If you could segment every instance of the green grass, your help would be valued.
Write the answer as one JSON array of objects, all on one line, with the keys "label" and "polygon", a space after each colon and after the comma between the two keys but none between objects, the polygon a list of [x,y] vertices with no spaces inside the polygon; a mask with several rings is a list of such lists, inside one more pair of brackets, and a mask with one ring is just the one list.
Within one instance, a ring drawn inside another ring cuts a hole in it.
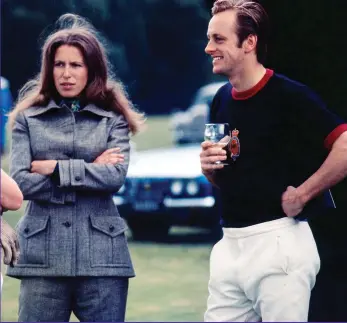
[{"label": "green grass", "polygon": [[131,283],[127,316],[127,321],[202,321],[207,294],[208,268],[208,263],[209,247],[202,245],[173,245],[139,244],[132,243],[130,246],[137,276]]},{"label": "green grass", "polygon": [[[180,243],[183,239],[187,241],[186,236],[194,231],[173,228],[172,233],[175,237],[176,242],[166,243],[143,243],[133,242],[129,235],[129,246],[136,273],[136,277],[130,280],[130,284],[126,318],[127,321],[157,321],[161,322],[170,321],[178,322],[197,321],[202,321],[207,297],[208,267],[210,250],[212,246],[210,242],[192,243]],[[150,117],[147,123],[147,130],[133,138],[138,150],[148,149],[156,147],[172,146],[170,133],[168,127],[168,117]],[[3,321],[17,321],[19,281],[5,276],[2,297],[1,317]],[[5,217],[13,226],[23,214],[25,205],[18,211],[6,213]],[[2,168],[8,171],[8,156],[5,155],[2,160]],[[78,321],[73,315],[70,321]],[[198,230],[193,234],[202,235]],[[1,270],[5,272],[4,265]]]},{"label": "green grass", "polygon": [[169,125],[169,121],[168,117],[164,116],[156,116],[148,118],[145,127],[143,131],[132,138],[136,145],[136,149],[142,150],[159,147],[168,147],[172,146],[172,136],[170,132]]},{"label": "green grass", "polygon": [[[130,282],[126,321],[149,321],[172,322],[202,321],[207,295],[208,269],[209,254],[211,246],[207,244],[175,244],[137,243],[130,240],[129,244],[133,262],[136,272],[136,277],[131,279]],[[2,321],[17,321],[19,285],[19,280],[4,276],[4,281],[2,301]],[[78,321],[73,316],[70,321]]]}]

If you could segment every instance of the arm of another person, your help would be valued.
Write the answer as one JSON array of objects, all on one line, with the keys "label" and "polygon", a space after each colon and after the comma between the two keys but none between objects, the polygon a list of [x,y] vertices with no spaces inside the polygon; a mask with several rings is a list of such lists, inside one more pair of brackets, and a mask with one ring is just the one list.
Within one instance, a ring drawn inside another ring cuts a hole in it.
[{"label": "arm of another person", "polygon": [[23,200],[23,195],[15,181],[4,171],[1,168],[1,206],[3,210],[16,210],[20,208],[22,204]]},{"label": "arm of another person", "polygon": [[[23,197],[22,193],[17,185],[14,180],[1,169],[1,214],[3,210],[16,210],[20,208],[23,201]],[[3,249],[3,260],[6,265],[12,265],[16,263],[18,259],[19,255],[19,245],[16,233],[10,225],[1,217],[1,221],[0,225],[1,229],[0,244]]]}]

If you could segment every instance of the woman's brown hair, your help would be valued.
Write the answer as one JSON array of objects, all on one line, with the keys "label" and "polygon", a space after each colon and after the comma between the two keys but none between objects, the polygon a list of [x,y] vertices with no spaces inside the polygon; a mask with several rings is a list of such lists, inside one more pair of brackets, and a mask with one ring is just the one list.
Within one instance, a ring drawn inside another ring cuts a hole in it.
[{"label": "woman's brown hair", "polygon": [[144,115],[135,109],[126,92],[122,83],[116,79],[111,70],[111,66],[107,58],[105,48],[97,32],[93,26],[83,18],[74,14],[64,14],[57,20],[58,30],[52,33],[46,40],[42,48],[41,69],[40,73],[33,79],[28,81],[22,88],[19,93],[18,99],[14,109],[10,114],[10,124],[13,125],[15,118],[20,111],[35,105],[41,106],[46,104],[58,95],[54,84],[53,75],[53,67],[56,50],[63,45],[75,46],[81,50],[88,69],[88,81],[86,87],[83,92],[83,100],[87,103],[93,103],[104,109],[114,110],[124,115],[129,125],[130,130],[134,134],[139,131],[140,127],[144,122]]}]

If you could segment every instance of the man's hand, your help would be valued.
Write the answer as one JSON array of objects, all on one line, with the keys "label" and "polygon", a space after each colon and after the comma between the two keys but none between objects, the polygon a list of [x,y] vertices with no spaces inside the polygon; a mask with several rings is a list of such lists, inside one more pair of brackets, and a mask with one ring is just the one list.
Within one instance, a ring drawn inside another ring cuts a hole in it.
[{"label": "man's hand", "polygon": [[105,151],[100,155],[97,157],[93,163],[102,164],[109,164],[116,165],[116,164],[124,162],[124,155],[119,153],[120,152],[120,148],[110,148]]},{"label": "man's hand", "polygon": [[204,174],[213,173],[213,171],[218,169],[222,169],[224,166],[220,164],[215,164],[215,162],[219,161],[223,161],[227,159],[226,152],[223,148],[225,145],[224,143],[220,144],[213,143],[209,141],[205,141],[201,143],[202,150],[200,154],[200,159],[201,167],[202,171]]},{"label": "man's hand", "polygon": [[282,196],[282,207],[285,214],[289,217],[293,217],[301,213],[305,205],[304,201],[303,200],[299,194],[297,189],[291,186],[289,186]]},{"label": "man's hand", "polygon": [[33,173],[37,173],[43,175],[51,175],[53,172],[56,166],[57,162],[56,160],[41,160],[37,161],[33,161],[31,164],[31,172]]},{"label": "man's hand", "polygon": [[1,235],[0,244],[4,252],[4,264],[12,266],[17,263],[19,256],[19,244],[18,240],[17,235],[13,228],[1,217]]}]

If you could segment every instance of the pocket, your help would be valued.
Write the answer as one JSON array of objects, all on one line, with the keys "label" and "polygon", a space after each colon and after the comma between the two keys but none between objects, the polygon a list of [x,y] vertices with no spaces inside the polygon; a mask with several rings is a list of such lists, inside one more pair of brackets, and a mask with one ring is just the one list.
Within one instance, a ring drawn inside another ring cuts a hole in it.
[{"label": "pocket", "polygon": [[287,260],[286,272],[293,271],[298,271],[310,273],[311,275],[315,275],[318,273],[320,265],[320,261],[314,238],[309,227],[306,222],[298,222],[297,224],[289,228],[283,230],[277,237],[278,248],[283,257]]},{"label": "pocket", "polygon": [[125,234],[127,227],[124,220],[118,216],[100,216],[90,215],[91,225],[91,234],[90,245],[91,267],[131,267],[131,261],[127,241]]},{"label": "pocket", "polygon": [[254,272],[254,279],[259,279],[265,273],[270,273],[275,275],[280,274],[278,275],[288,274],[289,260],[287,253],[283,245],[283,236],[281,231],[277,230],[254,235],[243,239],[239,239],[240,251],[240,258],[244,259],[243,267],[247,268],[246,272]]},{"label": "pocket", "polygon": [[281,234],[276,236],[277,257],[278,263],[281,269],[284,273],[289,274],[289,264],[290,256],[288,255],[284,240],[285,240]]},{"label": "pocket", "polygon": [[49,241],[49,215],[44,216],[24,216],[17,226],[18,237],[19,241],[20,249],[20,257],[18,262],[16,266],[31,267],[48,267]]}]

